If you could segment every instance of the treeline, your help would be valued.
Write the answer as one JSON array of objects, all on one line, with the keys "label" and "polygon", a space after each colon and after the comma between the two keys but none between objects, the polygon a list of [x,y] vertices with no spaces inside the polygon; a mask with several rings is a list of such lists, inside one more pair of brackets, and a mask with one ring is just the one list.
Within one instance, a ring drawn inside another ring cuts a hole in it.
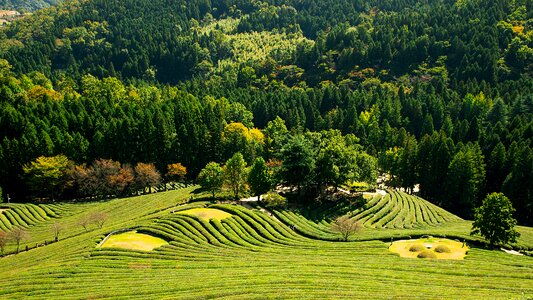
[{"label": "treeline", "polygon": [[[126,196],[141,193],[150,193],[152,187],[159,187],[162,181],[161,175],[153,164],[138,163],[133,167],[108,159],[98,159],[88,166],[84,164],[77,165],[62,154],[51,157],[40,156],[33,161],[23,166],[23,177],[31,196],[37,199],[55,200],[76,198],[81,199],[104,198],[115,196]],[[169,168],[168,179],[172,179],[174,170],[170,164]]]}]

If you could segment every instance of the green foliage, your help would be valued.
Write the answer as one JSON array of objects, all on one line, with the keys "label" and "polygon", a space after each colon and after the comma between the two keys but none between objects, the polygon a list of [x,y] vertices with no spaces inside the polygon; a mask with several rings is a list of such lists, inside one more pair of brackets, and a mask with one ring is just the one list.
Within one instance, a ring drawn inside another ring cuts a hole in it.
[{"label": "green foliage", "polygon": [[245,162],[242,154],[237,152],[227,161],[224,167],[224,179],[227,185],[229,186],[233,193],[234,199],[239,199],[239,193],[244,189],[244,185],[246,181],[247,176],[246,167],[246,162]]},{"label": "green foliage", "polygon": [[425,250],[421,252],[417,255],[417,258],[421,258],[432,259],[437,258],[436,254],[433,251],[429,250]]},{"label": "green foliage", "polygon": [[215,196],[215,192],[221,189],[224,182],[224,170],[219,164],[214,162],[211,162],[206,165],[204,169],[202,169],[198,176],[198,181],[202,187],[208,190],[212,193],[213,199]]},{"label": "green foliage", "polygon": [[449,247],[445,245],[440,245],[436,246],[433,250],[438,253],[450,253],[451,251]]},{"label": "green foliage", "polygon": [[65,186],[65,182],[67,179],[69,167],[73,164],[66,156],[62,155],[51,157],[47,157],[41,156],[29,164],[25,165],[23,169],[27,182],[28,188],[33,191],[34,195],[37,197],[49,197],[53,199],[62,192]]},{"label": "green foliage", "polygon": [[427,249],[423,246],[425,245],[418,244],[415,244],[411,246],[410,245],[409,251],[412,252],[417,252],[422,251]]},{"label": "green foliage", "polygon": [[315,161],[311,146],[308,140],[307,141],[303,135],[297,135],[289,140],[287,144],[282,149],[282,154],[283,162],[281,170],[281,176],[286,183],[290,185],[297,185],[299,190],[303,184],[304,185],[312,180],[312,176],[315,166]]},{"label": "green foliage", "polygon": [[270,158],[274,157],[279,158],[282,148],[286,141],[288,137],[288,130],[286,126],[285,121],[278,116],[273,120],[268,122],[264,130],[265,136],[265,150],[268,157]]},{"label": "green foliage", "polygon": [[11,9],[19,11],[27,12],[31,12],[48,7],[52,5],[55,5],[59,2],[56,0],[2,0],[0,3],[0,8],[5,9]]},{"label": "green foliage", "polygon": [[255,160],[248,173],[248,177],[247,181],[253,194],[259,197],[263,194],[269,191],[272,187],[272,175],[265,162],[263,158],[260,157]]},{"label": "green foliage", "polygon": [[287,202],[286,198],[275,192],[268,192],[261,200],[262,204],[266,207],[272,209],[282,209],[287,207]]},{"label": "green foliage", "polygon": [[321,132],[320,144],[316,159],[316,180],[321,186],[332,185],[336,187],[350,180],[362,178],[366,171],[371,171],[367,178],[374,177],[376,173],[371,170],[364,170],[366,166],[364,162],[364,158],[360,157],[353,145],[348,145],[344,136],[341,135],[340,131],[332,131],[326,132]]},{"label": "green foliage", "polygon": [[484,158],[478,144],[467,144],[456,154],[450,163],[446,180],[447,188],[449,189],[448,196],[453,199],[453,203],[446,203],[445,207],[455,212],[461,212],[467,216],[472,215],[472,211],[477,202],[478,197],[485,181],[485,169]]},{"label": "green foliage", "polygon": [[509,199],[503,193],[493,193],[488,195],[483,201],[482,205],[475,210],[474,221],[471,234],[480,234],[492,245],[501,245],[516,242],[516,239],[521,235],[516,231],[515,227],[517,223],[513,216],[514,209]]}]

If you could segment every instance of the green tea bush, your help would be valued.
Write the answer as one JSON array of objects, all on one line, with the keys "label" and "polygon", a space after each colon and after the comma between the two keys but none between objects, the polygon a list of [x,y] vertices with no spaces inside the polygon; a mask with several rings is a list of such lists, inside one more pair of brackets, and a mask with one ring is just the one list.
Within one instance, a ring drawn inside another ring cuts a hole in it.
[{"label": "green tea bush", "polygon": [[287,207],[287,202],[286,198],[277,193],[273,192],[269,192],[268,194],[263,197],[262,202],[265,207],[270,208],[283,208]]},{"label": "green tea bush", "polygon": [[434,248],[434,251],[438,253],[449,253],[452,251],[445,245],[438,245],[438,246]]},{"label": "green tea bush", "polygon": [[425,250],[421,252],[416,256],[419,258],[435,258],[437,257],[435,253],[433,251],[429,250]]},{"label": "green tea bush", "polygon": [[409,249],[410,252],[417,252],[422,251],[426,249],[423,245],[419,244],[413,244],[415,245],[411,245]]}]

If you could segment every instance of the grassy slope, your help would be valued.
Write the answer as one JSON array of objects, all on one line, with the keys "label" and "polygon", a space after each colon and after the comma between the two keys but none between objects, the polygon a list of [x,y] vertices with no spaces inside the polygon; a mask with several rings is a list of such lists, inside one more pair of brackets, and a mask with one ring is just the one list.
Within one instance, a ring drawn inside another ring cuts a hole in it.
[{"label": "grassy slope", "polygon": [[[200,239],[190,245],[178,241],[151,253],[111,250],[96,250],[95,246],[105,233],[118,229],[139,225],[154,229],[164,221],[188,220],[191,225],[196,219],[169,213],[175,205],[187,199],[188,189],[151,195],[91,204],[71,204],[74,213],[61,219],[69,228],[60,242],[19,254],[0,259],[0,298],[97,298],[101,297],[120,298],[195,298],[214,297],[239,298],[260,298],[281,296],[285,298],[327,298],[338,297],[361,298],[391,298],[395,297],[426,298],[456,298],[466,299],[495,298],[503,299],[533,296],[533,258],[514,256],[499,252],[473,248],[464,261],[443,261],[404,259],[388,252],[388,243],[377,241],[343,243],[312,240],[296,235],[280,223],[248,221],[256,228],[257,237],[247,234],[247,240],[258,245],[246,247],[238,245],[244,241],[215,243]],[[111,217],[102,230],[92,227],[88,234],[75,224],[78,217],[92,211],[106,211]],[[427,234],[436,231],[468,233],[470,223],[463,221],[426,229]],[[33,239],[37,239],[50,236],[45,223],[30,228]],[[257,220],[268,217],[257,211],[243,210],[242,220],[248,216]],[[522,242],[531,245],[532,228],[524,228]],[[401,229],[369,229],[364,235],[370,236],[371,232],[396,233]],[[204,231],[217,224],[204,222],[195,229]],[[229,229],[235,216],[221,223]],[[225,241],[219,229],[217,241]],[[269,228],[270,234],[260,231]],[[235,237],[226,232],[225,237]],[[236,214],[235,208],[228,206]]]}]

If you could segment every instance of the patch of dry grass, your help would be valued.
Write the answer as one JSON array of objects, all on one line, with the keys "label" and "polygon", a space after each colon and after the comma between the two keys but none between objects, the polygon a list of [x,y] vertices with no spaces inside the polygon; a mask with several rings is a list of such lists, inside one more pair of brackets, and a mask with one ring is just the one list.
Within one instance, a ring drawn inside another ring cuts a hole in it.
[{"label": "patch of dry grass", "polygon": [[460,242],[448,239],[428,238],[429,239],[407,240],[395,241],[389,248],[389,251],[396,253],[405,258],[425,258],[446,259],[463,260],[469,249],[467,246]]},{"label": "patch of dry grass", "polygon": [[135,231],[131,231],[110,236],[102,246],[101,244],[101,248],[119,248],[135,250],[150,251],[154,249],[168,244],[165,240],[150,235],[139,233]]},{"label": "patch of dry grass", "polygon": [[195,208],[186,210],[183,211],[179,211],[178,214],[183,214],[196,216],[200,218],[209,220],[210,219],[216,219],[220,221],[221,220],[231,217],[232,215],[224,211],[218,209],[208,208]]}]

